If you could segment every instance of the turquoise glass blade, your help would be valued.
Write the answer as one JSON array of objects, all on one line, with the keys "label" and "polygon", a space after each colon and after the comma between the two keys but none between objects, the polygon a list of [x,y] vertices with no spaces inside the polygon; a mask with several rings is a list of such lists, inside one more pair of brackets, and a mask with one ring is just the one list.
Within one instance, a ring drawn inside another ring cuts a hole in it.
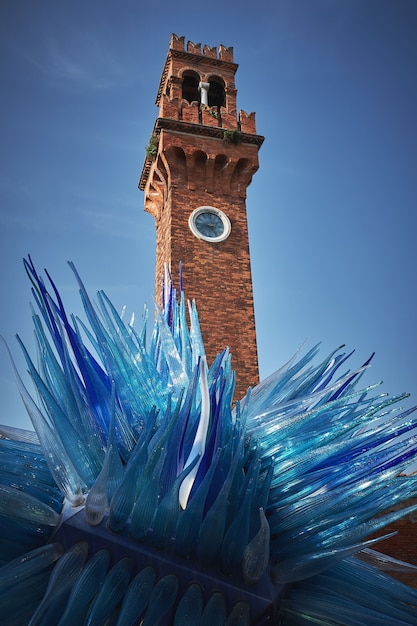
[{"label": "turquoise glass blade", "polygon": [[9,354],[19,391],[43,449],[45,457],[52,475],[56,483],[68,500],[75,505],[82,503],[84,499],[82,485],[79,477],[65,449],[64,445],[57,435],[51,428],[28,392],[19,375],[7,346],[6,347]]},{"label": "turquoise glass blade", "polygon": [[122,605],[120,611],[120,615],[117,622],[117,626],[132,626],[132,624],[138,623],[140,619],[143,615],[149,603],[151,595],[156,579],[156,574],[153,567],[149,566],[141,570],[134,578],[130,584],[128,589],[124,596]]},{"label": "turquoise glass blade", "polygon": [[270,555],[270,528],[263,509],[259,510],[260,525],[259,529],[255,536],[247,544],[244,550],[242,560],[242,567],[243,577],[247,585],[256,584],[262,577],[268,566]]},{"label": "turquoise glass blade", "polygon": [[152,540],[154,545],[159,549],[166,548],[174,538],[175,530],[181,510],[180,506],[179,497],[180,488],[185,478],[192,472],[199,462],[199,456],[196,456],[191,462],[178,476],[168,493],[163,497],[156,510],[152,525]]},{"label": "turquoise glass blade", "polygon": [[209,599],[204,608],[202,618],[200,622],[201,626],[224,626],[227,618],[227,611],[225,599],[222,593],[216,591]]},{"label": "turquoise glass blade", "polygon": [[[169,574],[158,581],[152,591],[148,607],[146,611],[142,626],[155,626],[166,622],[168,613],[169,615],[177,597],[179,584],[177,576]],[[165,619],[165,622],[160,621]]]},{"label": "turquoise glass blade", "polygon": [[45,569],[61,557],[64,551],[63,547],[60,543],[53,542],[45,545],[21,556],[10,562],[0,568],[0,598],[23,580],[28,579]]},{"label": "turquoise glass blade", "polygon": [[68,590],[69,591],[76,580],[82,569],[87,558],[88,550],[88,546],[87,542],[79,542],[65,552],[55,566],[49,580],[48,587],[42,600],[33,615],[29,623],[30,626],[37,626],[41,624],[45,615],[55,599]]},{"label": "turquoise glass blade", "polygon": [[250,626],[250,605],[246,602],[243,601],[236,603],[229,615],[226,622],[226,626]]},{"label": "turquoise glass blade", "polygon": [[193,626],[201,623],[203,608],[203,593],[200,585],[193,583],[187,589],[181,598],[176,609],[173,626]]},{"label": "turquoise glass blade", "polygon": [[98,626],[106,622],[112,614],[114,609],[124,596],[128,587],[131,577],[133,562],[132,558],[124,557],[115,564],[106,575],[98,593],[95,598],[86,622],[86,626]]},{"label": "turquoise glass blade", "polygon": [[212,483],[213,476],[220,458],[222,451],[219,449],[204,478],[198,490],[189,502],[186,509],[182,511],[178,521],[175,533],[175,551],[182,556],[188,556],[192,553],[195,553],[197,544],[199,531],[202,523],[207,495]]},{"label": "turquoise glass blade", "polygon": [[110,560],[110,553],[103,549],[95,553],[89,560],[84,567],[76,581],[71,591],[65,610],[58,623],[58,626],[72,626],[78,623],[83,623],[87,613],[90,603],[98,592],[108,571]]}]

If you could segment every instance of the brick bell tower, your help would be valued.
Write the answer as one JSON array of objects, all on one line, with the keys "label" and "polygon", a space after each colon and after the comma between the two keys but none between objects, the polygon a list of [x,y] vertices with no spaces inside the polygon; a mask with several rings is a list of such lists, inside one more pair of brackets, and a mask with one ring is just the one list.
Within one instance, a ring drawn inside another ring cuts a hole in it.
[{"label": "brick bell tower", "polygon": [[259,381],[253,295],[246,209],[246,190],[258,166],[258,152],[264,138],[256,134],[255,114],[242,111],[237,116],[235,74],[238,66],[233,62],[233,49],[222,46],[218,49],[188,42],[186,50],[184,39],[173,34],[158,91],[156,102],[159,112],[149,144],[139,184],[145,195],[145,210],[154,217],[156,226],[156,298],[160,301],[161,281],[166,263],[175,279],[182,261],[184,291],[188,300],[195,298],[209,365],[219,351],[228,346],[232,355],[232,365],[237,374],[235,398],[243,397],[248,387]]}]

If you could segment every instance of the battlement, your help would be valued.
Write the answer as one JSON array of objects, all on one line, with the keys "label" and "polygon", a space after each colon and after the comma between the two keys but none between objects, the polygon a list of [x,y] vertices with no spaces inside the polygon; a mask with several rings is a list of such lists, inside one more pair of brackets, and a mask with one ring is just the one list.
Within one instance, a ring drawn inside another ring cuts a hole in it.
[{"label": "battlement", "polygon": [[188,41],[185,47],[185,37],[183,36],[179,37],[172,33],[170,43],[170,49],[182,52],[187,52],[192,54],[201,55],[210,58],[219,59],[219,60],[233,63],[233,47],[226,48],[223,44],[220,44],[219,48],[215,47],[210,47],[204,43],[203,49],[201,43],[194,44],[192,41]]}]

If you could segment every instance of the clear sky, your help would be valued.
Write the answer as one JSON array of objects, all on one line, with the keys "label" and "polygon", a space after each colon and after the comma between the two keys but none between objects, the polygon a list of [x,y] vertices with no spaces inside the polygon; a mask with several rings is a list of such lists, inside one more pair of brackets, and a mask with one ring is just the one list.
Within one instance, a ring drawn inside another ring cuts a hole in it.
[{"label": "clear sky", "polygon": [[[263,378],[284,363],[307,337],[311,346],[322,341],[322,357],[341,344],[357,351],[352,364],[358,366],[375,350],[377,355],[365,382],[385,381],[383,389],[392,394],[410,391],[417,405],[416,350],[417,178],[417,0],[244,0],[224,2],[111,0],[2,0],[0,7],[0,189],[1,285],[0,330],[24,370],[14,333],[18,333],[33,354],[30,286],[21,261],[29,252],[39,269],[48,268],[59,287],[68,311],[81,312],[76,285],[66,261],[73,260],[91,293],[103,288],[119,310],[125,304],[140,317],[144,302],[153,307],[155,237],[152,217],[143,212],[143,196],[137,187],[147,144],[157,113],[155,98],[172,31],[196,43],[233,46],[237,70],[238,107],[248,112],[256,111],[258,132],[266,138],[260,153],[260,169],[249,188],[247,201],[261,373]],[[1,423],[30,427],[4,351],[0,350]]]}]

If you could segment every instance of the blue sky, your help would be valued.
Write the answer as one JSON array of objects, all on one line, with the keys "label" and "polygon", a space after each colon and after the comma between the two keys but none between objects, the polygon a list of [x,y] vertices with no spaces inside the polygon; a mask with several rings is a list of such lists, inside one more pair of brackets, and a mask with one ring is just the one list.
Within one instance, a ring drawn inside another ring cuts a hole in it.
[{"label": "blue sky", "polygon": [[[3,0],[0,7],[1,136],[0,149],[0,267],[2,291],[0,330],[14,353],[21,369],[25,369],[14,336],[17,332],[33,353],[30,286],[23,269],[22,258],[30,253],[39,270],[46,267],[57,282],[68,310],[81,313],[77,289],[66,260],[73,260],[91,293],[103,288],[119,310],[123,305],[140,316],[144,302],[153,307],[155,234],[152,218],[143,211],[143,195],[137,188],[147,142],[156,116],[155,98],[172,31],[194,42],[234,47],[239,108],[256,112],[258,132],[266,137],[260,152],[260,169],[249,188],[247,201],[261,373],[263,378],[285,362],[307,337],[309,346],[322,341],[322,357],[341,344],[357,351],[351,365],[360,365],[375,350],[377,355],[365,382],[384,381],[383,389],[394,395],[409,390],[417,403],[416,353],[417,177],[417,5],[415,0],[246,0],[218,4],[187,1],[148,3],[130,0],[109,1]],[[0,350],[1,423],[30,427],[4,350]]]}]

